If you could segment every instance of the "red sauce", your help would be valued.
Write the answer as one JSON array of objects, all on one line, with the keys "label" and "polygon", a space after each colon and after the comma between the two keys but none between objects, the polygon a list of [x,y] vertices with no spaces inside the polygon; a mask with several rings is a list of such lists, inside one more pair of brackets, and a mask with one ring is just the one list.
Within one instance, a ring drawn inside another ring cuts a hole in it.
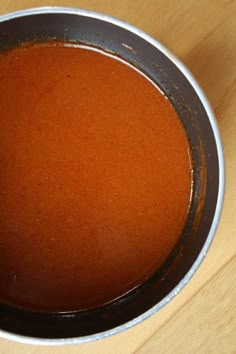
[{"label": "red sauce", "polygon": [[188,141],[179,117],[170,103],[148,79],[132,68],[116,59],[92,50],[46,43],[17,48],[0,54],[0,260],[0,297],[3,301],[38,310],[55,311],[77,310],[99,306],[120,296],[145,281],[166,259],[178,241],[186,221],[191,193],[191,166]]}]

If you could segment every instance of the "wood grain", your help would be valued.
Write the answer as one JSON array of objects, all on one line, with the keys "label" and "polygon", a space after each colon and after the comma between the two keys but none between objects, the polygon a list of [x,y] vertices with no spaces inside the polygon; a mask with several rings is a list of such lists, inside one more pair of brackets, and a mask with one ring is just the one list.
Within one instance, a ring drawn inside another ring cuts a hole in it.
[{"label": "wood grain", "polygon": [[29,7],[50,5],[73,6],[94,10],[118,17],[139,27],[162,42],[177,55],[181,58],[193,73],[205,91],[215,111],[220,128],[225,153],[227,182],[224,206],[220,224],[213,244],[205,260],[196,274],[191,281],[177,297],[161,311],[143,323],[119,335],[97,342],[76,346],[51,348],[26,345],[16,343],[0,339],[0,354],[17,354],[84,353],[107,354],[155,353],[164,354],[168,353],[183,354],[187,353],[226,354],[236,353],[235,292],[236,283],[235,281],[236,263],[234,256],[236,252],[236,221],[235,217],[236,203],[236,61],[236,0],[217,0],[213,1],[199,0],[171,0],[167,1],[157,0],[102,0],[47,0],[5,0],[0,3],[0,14]]},{"label": "wood grain", "polygon": [[[235,344],[231,339],[235,335],[236,325],[236,305],[235,301],[236,295],[236,259],[235,257],[224,266],[220,272],[216,275],[191,300],[171,318],[171,321],[167,323],[162,327],[145,343],[137,350],[136,354],[154,354],[156,351],[168,354],[176,353],[185,353],[187,348],[189,353],[224,353],[231,354],[235,353]],[[221,285],[226,282],[229,284],[227,291]]]}]

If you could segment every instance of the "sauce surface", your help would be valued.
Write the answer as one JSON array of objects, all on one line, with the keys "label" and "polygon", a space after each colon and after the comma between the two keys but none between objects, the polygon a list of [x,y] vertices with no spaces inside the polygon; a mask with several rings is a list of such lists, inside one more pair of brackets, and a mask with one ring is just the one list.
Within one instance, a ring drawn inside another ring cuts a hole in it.
[{"label": "sauce surface", "polygon": [[148,79],[129,66],[107,55],[83,48],[45,43],[17,48],[0,54],[0,260],[0,299],[18,305],[38,310],[53,311],[79,310],[99,306],[120,296],[146,280],[166,259],[177,243],[186,221],[191,193],[191,166],[188,141],[179,117],[170,103]]}]

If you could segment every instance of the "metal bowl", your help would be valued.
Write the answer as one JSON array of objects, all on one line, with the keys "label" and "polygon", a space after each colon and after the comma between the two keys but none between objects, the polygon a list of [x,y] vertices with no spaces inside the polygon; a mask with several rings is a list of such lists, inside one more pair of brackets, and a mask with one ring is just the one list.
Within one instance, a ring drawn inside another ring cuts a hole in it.
[{"label": "metal bowl", "polygon": [[188,282],[204,258],[214,236],[219,219],[223,201],[224,183],[224,165],[222,148],[216,121],[206,98],[193,77],[181,62],[174,57],[163,45],[135,27],[114,18],[84,10],[69,8],[48,7],[28,10],[8,14],[0,17],[0,51],[5,50],[26,41],[35,41],[55,39],[78,42],[84,44],[91,45],[117,55],[132,64],[143,72],[157,84],[170,100],[179,114],[187,133],[192,151],[194,170],[194,185],[192,202],[188,219],[183,233],[177,246],[163,266],[144,284],[120,299],[98,309],[87,311],[56,314],[39,313],[0,303],[0,336],[17,341],[38,344],[61,344],[86,342],[106,337],[123,331],[141,322],[156,312],[170,301]]}]

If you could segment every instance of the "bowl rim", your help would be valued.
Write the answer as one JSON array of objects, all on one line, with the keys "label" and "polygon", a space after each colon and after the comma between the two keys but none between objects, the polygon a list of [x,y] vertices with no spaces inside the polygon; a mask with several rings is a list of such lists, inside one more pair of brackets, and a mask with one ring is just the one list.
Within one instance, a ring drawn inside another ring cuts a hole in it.
[{"label": "bowl rim", "polygon": [[168,303],[171,299],[175,297],[190,280],[202,262],[213,240],[219,221],[223,204],[225,184],[225,170],[222,144],[216,119],[211,107],[203,91],[197,81],[184,64],[161,43],[138,28],[126,22],[111,16],[89,10],[71,7],[45,6],[43,7],[35,7],[0,15],[0,23],[22,17],[34,15],[59,14],[76,15],[93,18],[104,21],[127,30],[140,37],[155,47],[167,57],[182,73],[192,86],[200,100],[207,114],[215,140],[217,153],[219,164],[219,180],[218,193],[216,207],[211,227],[205,242],[198,256],[192,266],[181,280],[161,301],[139,316],[114,328],[94,334],[80,337],[54,339],[25,336],[13,333],[0,329],[0,337],[7,339],[29,344],[46,345],[57,345],[85,343],[108,337],[117,334],[134,326],[140,323],[158,311]]}]

